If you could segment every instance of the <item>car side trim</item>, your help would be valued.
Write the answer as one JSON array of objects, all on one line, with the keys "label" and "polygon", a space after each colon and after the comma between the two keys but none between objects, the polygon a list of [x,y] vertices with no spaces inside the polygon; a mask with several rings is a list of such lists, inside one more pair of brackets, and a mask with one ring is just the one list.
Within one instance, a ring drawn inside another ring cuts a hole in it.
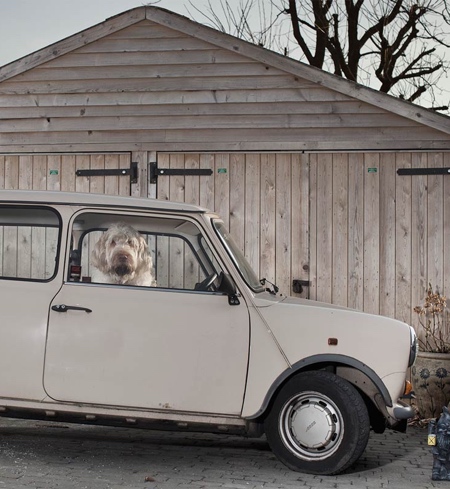
[{"label": "car side trim", "polygon": [[392,407],[393,405],[390,394],[380,377],[369,367],[365,364],[351,357],[345,355],[329,354],[318,354],[303,359],[297,362],[280,374],[272,384],[268,391],[260,408],[256,413],[250,416],[246,416],[245,419],[252,420],[261,416],[266,410],[275,393],[282,384],[290,377],[296,373],[303,371],[311,365],[325,364],[344,365],[354,368],[364,373],[374,384],[382,396],[386,406]]}]

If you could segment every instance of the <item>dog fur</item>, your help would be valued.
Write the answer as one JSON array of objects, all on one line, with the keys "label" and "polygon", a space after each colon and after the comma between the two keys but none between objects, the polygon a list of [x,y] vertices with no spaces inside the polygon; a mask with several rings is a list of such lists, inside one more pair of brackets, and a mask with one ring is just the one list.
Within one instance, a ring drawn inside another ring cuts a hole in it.
[{"label": "dog fur", "polygon": [[132,227],[124,223],[117,223],[110,226],[108,230],[102,235],[95,245],[91,255],[91,263],[94,267],[91,274],[91,282],[127,285],[150,286],[156,286],[153,271],[153,261],[146,242],[142,235]]}]

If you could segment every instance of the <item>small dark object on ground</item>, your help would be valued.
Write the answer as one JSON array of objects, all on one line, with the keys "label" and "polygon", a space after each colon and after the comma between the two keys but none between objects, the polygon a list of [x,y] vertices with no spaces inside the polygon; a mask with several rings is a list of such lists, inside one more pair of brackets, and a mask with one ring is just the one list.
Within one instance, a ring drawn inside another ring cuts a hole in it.
[{"label": "small dark object on ground", "polygon": [[442,413],[438,419],[430,421],[428,432],[428,444],[432,446],[433,461],[432,476],[432,480],[450,480],[450,413],[447,407],[444,406]]}]

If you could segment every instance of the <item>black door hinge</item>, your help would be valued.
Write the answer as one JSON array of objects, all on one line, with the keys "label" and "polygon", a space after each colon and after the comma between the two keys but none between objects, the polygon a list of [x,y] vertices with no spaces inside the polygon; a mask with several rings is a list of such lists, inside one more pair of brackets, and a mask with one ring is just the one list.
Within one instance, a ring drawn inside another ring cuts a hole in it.
[{"label": "black door hinge", "polygon": [[158,168],[157,163],[151,161],[149,171],[150,169],[150,183],[156,183],[158,176],[171,176],[175,175],[184,176],[209,176],[213,174],[213,170],[209,169],[193,168]]},{"label": "black door hinge", "polygon": [[130,162],[130,168],[106,169],[88,169],[76,170],[76,175],[79,176],[130,176],[130,183],[135,184],[138,180],[138,162]]},{"label": "black door hinge", "polygon": [[439,167],[435,168],[402,168],[397,170],[398,175],[411,175],[409,176],[418,175],[450,175],[450,168],[446,167]]}]

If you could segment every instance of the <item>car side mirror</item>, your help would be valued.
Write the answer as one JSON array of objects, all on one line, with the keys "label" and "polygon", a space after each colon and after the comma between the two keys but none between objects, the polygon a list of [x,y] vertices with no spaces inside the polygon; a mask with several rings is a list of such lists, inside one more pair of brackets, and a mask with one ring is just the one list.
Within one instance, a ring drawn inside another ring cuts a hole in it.
[{"label": "car side mirror", "polygon": [[228,297],[228,301],[230,305],[239,305],[240,303],[239,299],[237,295],[237,291],[235,283],[229,275],[223,272],[221,272],[219,276],[219,284],[217,290],[227,295]]}]

